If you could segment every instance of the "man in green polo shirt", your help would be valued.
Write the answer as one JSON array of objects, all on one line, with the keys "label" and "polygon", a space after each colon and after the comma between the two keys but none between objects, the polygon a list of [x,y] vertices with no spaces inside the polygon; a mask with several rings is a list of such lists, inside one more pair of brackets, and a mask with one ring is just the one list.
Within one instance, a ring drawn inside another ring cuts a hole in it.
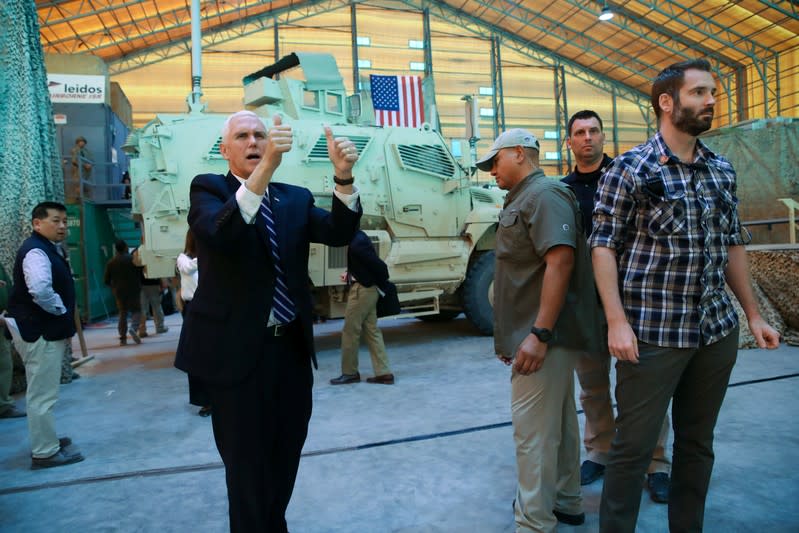
[{"label": "man in green polo shirt", "polygon": [[499,136],[489,152],[476,163],[479,169],[492,173],[499,187],[508,191],[496,234],[496,265],[494,283],[494,334],[496,355],[507,365],[512,365],[511,387],[512,415],[518,472],[518,488],[514,507],[517,532],[548,532],[556,530],[558,521],[573,525],[584,523],[580,487],[580,438],[574,398],[574,369],[577,358],[584,352],[599,353],[599,306],[577,200],[571,189],[561,182],[547,178],[539,167],[539,144],[533,133],[520,129],[511,129]]}]

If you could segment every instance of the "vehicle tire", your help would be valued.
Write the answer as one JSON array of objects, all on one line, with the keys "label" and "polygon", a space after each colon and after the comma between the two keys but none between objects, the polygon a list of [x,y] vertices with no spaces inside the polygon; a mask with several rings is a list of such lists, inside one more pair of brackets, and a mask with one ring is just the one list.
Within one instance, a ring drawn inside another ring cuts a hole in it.
[{"label": "vehicle tire", "polygon": [[493,287],[495,264],[495,251],[488,251],[475,258],[469,267],[462,289],[462,306],[467,317],[483,335],[493,335]]},{"label": "vehicle tire", "polygon": [[420,320],[433,323],[450,321],[459,315],[463,312],[459,310],[443,309],[445,310],[440,310],[439,314],[431,315],[424,315],[416,317]]}]

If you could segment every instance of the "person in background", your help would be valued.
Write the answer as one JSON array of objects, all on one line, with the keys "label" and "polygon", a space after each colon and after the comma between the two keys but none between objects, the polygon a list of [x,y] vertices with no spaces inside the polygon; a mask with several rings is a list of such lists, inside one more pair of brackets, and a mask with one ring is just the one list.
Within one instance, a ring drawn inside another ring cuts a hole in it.
[{"label": "person in background", "polygon": [[87,147],[87,142],[86,138],[82,136],[78,136],[75,140],[75,144],[71,150],[70,155],[71,165],[72,171],[71,175],[72,179],[67,188],[66,196],[69,201],[74,201],[79,199],[82,188],[82,181],[89,181],[92,176],[94,162],[94,158],[91,152]]},{"label": "person in background", "polygon": [[[118,313],[118,329],[120,345],[126,345],[128,333],[136,344],[140,344],[141,340],[138,333],[142,319],[140,297],[141,285],[139,269],[133,264],[133,260],[125,240],[119,239],[115,243],[116,254],[106,265],[104,276],[104,284],[110,286],[114,295]],[[131,317],[131,325],[128,330],[128,317],[129,313]]]},{"label": "person in background", "polygon": [[14,281],[8,305],[8,315],[5,320],[12,334],[14,344],[24,363],[27,380],[26,400],[32,456],[31,468],[36,469],[62,466],[85,460],[82,454],[73,447],[71,439],[67,437],[58,438],[55,431],[54,408],[58,398],[60,369],[66,347],[76,330],[74,317],[75,307],[75,289],[71,271],[62,251],[55,244],[64,240],[67,234],[67,221],[66,206],[56,202],[41,202],[32,211],[33,233],[23,243],[17,253],[13,274]]},{"label": "person in background", "polygon": [[[615,424],[610,392],[610,356],[607,352],[607,343],[602,341],[601,354],[583,354],[577,361],[576,370],[581,389],[580,400],[585,416],[584,436],[583,440],[588,457],[581,465],[581,485],[588,485],[603,476],[615,430]],[[580,205],[584,234],[587,240],[592,230],[592,215],[598,182],[604,170],[614,161],[603,152],[605,137],[602,120],[594,110],[584,110],[573,114],[567,125],[567,143],[575,158],[576,164],[572,172],[561,180],[573,189]],[[666,454],[666,443],[669,432],[669,417],[666,416],[661,427],[657,445],[647,472],[647,488],[653,501],[663,503],[668,502],[670,461]]]},{"label": "person in background", "polygon": [[367,383],[386,384],[394,384],[395,378],[390,369],[382,334],[377,325],[377,315],[376,308],[379,297],[386,292],[382,287],[389,279],[388,267],[378,256],[370,239],[364,232],[359,230],[348,246],[347,258],[348,269],[342,276],[342,281],[348,282],[349,290],[345,314],[345,322],[342,330],[341,363],[342,375],[329,381],[334,385],[360,382],[358,355],[361,337],[364,332],[370,353],[374,376],[367,378]]},{"label": "person in background", "polygon": [[122,176],[121,182],[124,186],[123,193],[123,199],[129,200],[132,196],[131,187],[131,180],[130,176],[129,171],[125,171]]},{"label": "person in background", "polygon": [[[9,418],[19,418],[27,416],[25,411],[16,407],[15,402],[10,394],[13,376],[13,362],[10,341],[5,337],[4,331],[0,331],[0,419]],[[0,263],[0,313],[4,313],[8,305],[8,297],[10,290],[10,281],[5,270]]]},{"label": "person in background", "polygon": [[[176,268],[180,277],[180,287],[179,300],[182,315],[185,319],[198,284],[198,270],[195,241],[191,228],[186,232],[184,251],[177,257]],[[203,417],[210,416],[211,412],[210,401],[201,381],[194,379],[190,374],[188,378],[189,386],[189,400],[192,405],[200,406],[199,415]]]},{"label": "person in background", "polygon": [[165,285],[164,281],[160,278],[148,278],[145,274],[145,267],[143,267],[137,250],[133,253],[134,262],[139,268],[141,287],[140,298],[140,302],[142,317],[138,330],[138,336],[143,338],[148,336],[146,325],[147,321],[148,312],[152,314],[156,334],[166,333],[169,329],[164,323],[164,312],[162,306],[162,291]]}]

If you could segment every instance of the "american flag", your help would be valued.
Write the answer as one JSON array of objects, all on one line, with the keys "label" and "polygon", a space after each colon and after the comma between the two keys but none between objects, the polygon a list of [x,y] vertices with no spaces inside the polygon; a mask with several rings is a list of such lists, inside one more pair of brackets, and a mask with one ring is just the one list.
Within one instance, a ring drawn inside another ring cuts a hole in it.
[{"label": "american flag", "polygon": [[370,75],[373,106],[375,111],[376,124],[383,126],[393,126],[420,127],[424,121],[424,107],[422,91],[422,82],[420,76],[392,76]]}]

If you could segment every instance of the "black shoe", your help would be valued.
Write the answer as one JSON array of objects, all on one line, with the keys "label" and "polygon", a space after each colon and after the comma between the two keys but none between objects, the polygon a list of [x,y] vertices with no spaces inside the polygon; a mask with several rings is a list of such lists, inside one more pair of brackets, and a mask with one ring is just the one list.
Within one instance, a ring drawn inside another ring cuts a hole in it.
[{"label": "black shoe", "polygon": [[553,513],[557,520],[559,522],[570,525],[582,525],[585,521],[585,513],[574,514],[570,514],[554,510],[553,509]]},{"label": "black shoe", "polygon": [[21,418],[26,416],[26,412],[16,408],[15,406],[11,406],[11,407],[1,413],[0,414],[0,419],[11,418]]},{"label": "black shoe", "polygon": [[664,473],[652,473],[647,475],[647,481],[646,485],[652,500],[657,503],[668,503],[669,499],[670,483],[668,474]]},{"label": "black shoe", "polygon": [[31,470],[62,466],[83,461],[84,457],[78,452],[68,452],[65,448],[61,448],[58,452],[47,458],[32,458]]},{"label": "black shoe", "polygon": [[333,385],[338,385],[356,383],[360,382],[360,374],[356,372],[355,374],[343,374],[336,378],[331,379],[330,382]]},{"label": "black shoe", "polygon": [[600,464],[590,460],[585,460],[580,467],[580,481],[581,485],[587,485],[592,483],[604,475],[605,465]]}]

